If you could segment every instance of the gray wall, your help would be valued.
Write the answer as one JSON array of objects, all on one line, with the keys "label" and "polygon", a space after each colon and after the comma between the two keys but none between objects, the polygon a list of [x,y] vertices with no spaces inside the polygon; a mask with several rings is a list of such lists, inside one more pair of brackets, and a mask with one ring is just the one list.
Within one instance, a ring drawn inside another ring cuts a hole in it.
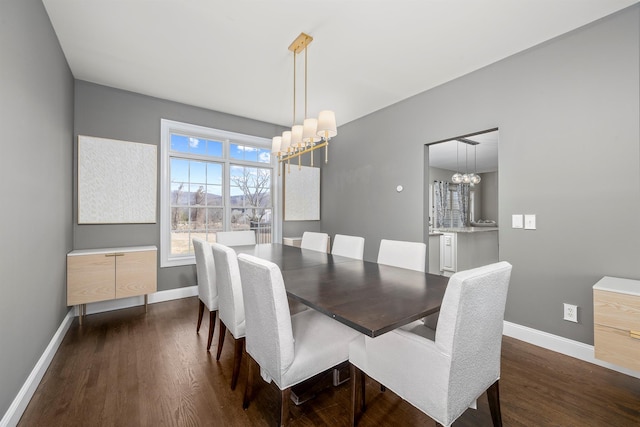
[{"label": "gray wall", "polygon": [[0,116],[2,120],[2,153],[0,159],[0,180],[3,184],[4,193],[0,215],[0,264],[2,296],[0,300],[0,336],[2,341],[0,353],[0,419],[7,410],[66,315],[66,253],[72,249],[72,163],[73,79],[41,1],[37,0],[1,0],[0,5]]},{"label": "gray wall", "polygon": [[[482,181],[479,185],[482,189],[480,196],[480,219],[491,220],[498,221],[499,213],[499,193],[498,172],[489,172],[481,174]],[[510,226],[511,222],[508,221],[503,225]]]},{"label": "gray wall", "polygon": [[[604,275],[640,279],[640,221],[636,220],[640,207],[639,63],[640,41],[640,5],[635,5],[616,14],[340,127],[322,181],[325,201],[322,207],[322,228],[332,234],[346,232],[366,237],[365,259],[375,260],[381,238],[422,240],[425,224],[423,220],[423,144],[497,127],[500,131],[499,178],[499,224],[510,224],[511,214],[537,213],[537,231],[526,231],[502,227],[500,234],[500,257],[514,265],[505,318],[509,321],[589,344],[593,342],[592,285]],[[562,321],[562,302],[579,305],[579,324]],[[402,193],[394,191],[397,184],[405,186]]]},{"label": "gray wall", "polygon": [[[107,87],[83,81],[75,81],[75,110],[74,137],[77,141],[77,135],[84,135],[160,145],[160,122],[161,118],[269,138],[281,132],[281,128],[275,125],[217,112]],[[74,189],[73,206],[74,249],[144,245],[160,245],[160,233],[159,224],[77,225],[77,193]],[[162,268],[158,269],[158,290],[165,290],[196,285],[195,265],[178,267]],[[320,221],[305,221],[303,222],[285,222],[283,226],[283,236],[298,236],[305,230],[319,230]],[[77,170],[77,152],[74,161],[74,171]],[[77,188],[75,172],[73,189]]]}]

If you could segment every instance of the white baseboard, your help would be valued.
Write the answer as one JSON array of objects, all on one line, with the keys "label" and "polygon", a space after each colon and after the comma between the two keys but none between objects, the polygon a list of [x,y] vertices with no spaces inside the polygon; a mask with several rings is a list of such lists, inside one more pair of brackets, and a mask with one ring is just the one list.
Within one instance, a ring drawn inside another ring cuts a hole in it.
[{"label": "white baseboard", "polygon": [[[74,318],[77,314],[77,306],[70,309],[42,355],[38,361],[5,414],[0,421],[0,427],[16,427],[22,415],[50,364]],[[144,304],[144,297],[134,297],[97,303],[87,304],[87,314],[97,313],[136,306]],[[163,291],[148,295],[148,303],[155,303],[184,298],[198,295],[197,286],[193,286]]]},{"label": "white baseboard", "polygon": [[16,426],[41,380],[49,366],[74,318],[73,309],[70,309],[42,355],[39,359],[7,411],[0,421],[0,427],[12,427]]},{"label": "white baseboard", "polygon": [[548,333],[523,326],[509,322],[504,321],[504,325],[503,334],[540,347],[550,350],[594,364],[640,379],[640,372],[621,367],[595,358],[593,346]]}]

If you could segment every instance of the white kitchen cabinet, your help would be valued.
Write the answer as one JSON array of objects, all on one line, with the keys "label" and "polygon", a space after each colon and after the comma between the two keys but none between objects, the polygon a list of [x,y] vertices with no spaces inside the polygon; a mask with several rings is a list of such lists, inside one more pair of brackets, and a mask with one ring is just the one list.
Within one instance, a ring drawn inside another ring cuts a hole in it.
[{"label": "white kitchen cabinet", "polygon": [[440,237],[440,273],[449,276],[456,272],[494,263],[499,261],[498,246],[498,228],[487,229],[469,227],[465,228],[439,230],[442,234]]}]

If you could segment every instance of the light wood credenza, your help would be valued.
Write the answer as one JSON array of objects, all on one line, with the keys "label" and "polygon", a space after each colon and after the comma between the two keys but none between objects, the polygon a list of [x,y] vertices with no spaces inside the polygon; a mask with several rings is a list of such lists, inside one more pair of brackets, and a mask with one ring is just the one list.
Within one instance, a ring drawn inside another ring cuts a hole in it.
[{"label": "light wood credenza", "polygon": [[157,248],[153,246],[141,246],[137,247],[105,248],[97,249],[75,250],[67,254],[67,305],[80,305],[80,323],[86,313],[86,304],[96,302],[135,296],[144,295],[145,311],[148,303],[148,294],[157,291]]},{"label": "light wood credenza", "polygon": [[594,316],[594,349],[596,358],[640,372],[640,281],[611,277],[603,277],[593,288]]}]

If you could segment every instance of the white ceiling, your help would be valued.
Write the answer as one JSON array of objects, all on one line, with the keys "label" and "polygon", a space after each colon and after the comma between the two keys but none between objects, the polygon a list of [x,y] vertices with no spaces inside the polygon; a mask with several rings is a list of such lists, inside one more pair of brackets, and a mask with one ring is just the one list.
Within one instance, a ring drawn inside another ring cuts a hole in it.
[{"label": "white ceiling", "polygon": [[[291,0],[284,1],[245,0],[43,0],[74,77],[78,79],[290,127],[293,119],[293,56],[287,47],[303,31],[315,38],[308,50],[308,113],[314,117],[321,109],[333,109],[341,125],[490,64],[633,4],[639,0]],[[303,97],[298,97],[298,122],[304,114]],[[302,64],[300,60],[297,81],[302,82]]]},{"label": "white ceiling", "polygon": [[476,145],[472,145],[461,142],[455,139],[435,144],[429,145],[429,165],[435,167],[463,173],[468,172],[475,172],[479,173],[494,172],[498,170],[498,153],[499,131],[493,131],[472,136],[468,136],[462,139],[473,141],[479,143]]}]

